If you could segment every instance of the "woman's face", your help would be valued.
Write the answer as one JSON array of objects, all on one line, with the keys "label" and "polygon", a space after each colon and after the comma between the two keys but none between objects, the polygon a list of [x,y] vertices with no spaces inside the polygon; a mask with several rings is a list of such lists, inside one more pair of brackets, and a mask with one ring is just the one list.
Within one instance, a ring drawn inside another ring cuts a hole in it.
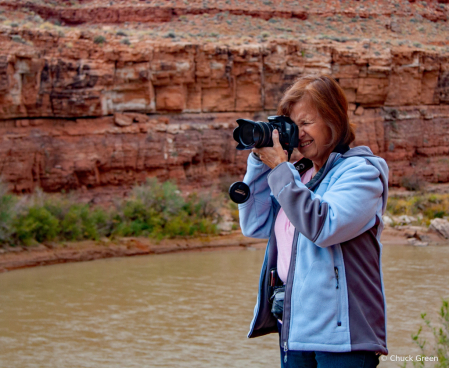
[{"label": "woman's face", "polygon": [[325,163],[333,149],[333,147],[329,145],[332,139],[332,135],[331,131],[308,98],[307,97],[302,99],[294,105],[290,115],[290,118],[298,125],[299,131],[299,145],[298,149],[303,156],[311,160],[314,164],[316,170],[319,170]]}]

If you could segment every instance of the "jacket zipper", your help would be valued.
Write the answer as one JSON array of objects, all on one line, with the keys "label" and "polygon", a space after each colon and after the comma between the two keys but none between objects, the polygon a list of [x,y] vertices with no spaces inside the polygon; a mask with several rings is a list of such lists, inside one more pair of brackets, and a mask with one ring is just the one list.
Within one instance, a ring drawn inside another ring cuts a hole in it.
[{"label": "jacket zipper", "polygon": [[287,354],[288,348],[286,340],[284,343],[284,363],[287,363]]},{"label": "jacket zipper", "polygon": [[290,327],[291,311],[291,297],[293,282],[294,275],[296,263],[297,245],[299,234],[299,230],[295,229],[292,245],[292,251],[287,279],[285,291],[284,304],[283,316],[282,320],[281,341],[283,342],[284,356],[284,363],[287,363],[288,341],[289,331]]},{"label": "jacket zipper", "polygon": [[[340,315],[340,306],[339,297],[339,293],[337,290],[337,326],[341,326]],[[339,287],[339,275],[338,268],[334,266],[334,270],[336,278],[336,288],[338,291]]]},{"label": "jacket zipper", "polygon": [[334,269],[336,277],[336,289],[339,289],[339,281],[338,268],[336,267],[334,267]]},{"label": "jacket zipper", "polygon": [[[297,245],[299,234],[299,232],[295,229],[294,237],[292,245],[292,251],[286,285],[284,301],[283,322],[281,333],[281,341],[283,342],[284,356],[284,363],[287,363],[288,341],[290,325],[291,303],[291,295],[293,283],[293,277],[295,270],[296,263]],[[314,180],[311,180],[306,187],[313,192],[314,190],[333,166],[333,165],[342,155],[338,153],[335,153],[331,160],[328,159],[321,175]],[[276,220],[277,213],[276,212],[275,218]]]},{"label": "jacket zipper", "polygon": [[[299,231],[295,229],[293,242],[292,245],[292,251],[286,285],[284,301],[283,322],[281,333],[281,341],[283,342],[284,356],[284,363],[287,363],[288,341],[290,325],[291,313],[291,296],[293,283],[293,279],[295,270],[296,263],[297,245],[299,235]],[[311,180],[306,186],[309,190],[313,191],[315,187],[319,184],[330,169],[335,161],[342,155],[337,154],[332,158],[331,162],[328,160],[320,177],[318,177],[316,181]]]}]

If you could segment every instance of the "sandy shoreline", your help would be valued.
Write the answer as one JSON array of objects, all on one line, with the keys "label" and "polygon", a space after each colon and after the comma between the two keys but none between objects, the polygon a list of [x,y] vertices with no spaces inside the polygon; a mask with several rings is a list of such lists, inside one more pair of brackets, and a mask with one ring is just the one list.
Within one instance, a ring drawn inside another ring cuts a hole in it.
[{"label": "sandy shoreline", "polygon": [[201,251],[228,248],[250,247],[263,248],[266,244],[265,240],[244,237],[239,231],[230,234],[219,236],[207,236],[189,239],[174,239],[164,240],[159,243],[147,238],[122,238],[111,241],[107,239],[98,241],[64,242],[28,247],[0,248],[0,273],[17,269],[71,262],[80,262],[106,258],[170,253],[188,251]]},{"label": "sandy shoreline", "polygon": [[[233,233],[219,236],[207,236],[189,239],[175,239],[165,240],[158,243],[147,238],[122,238],[112,241],[107,239],[99,241],[65,242],[28,247],[0,248],[0,273],[18,269],[62,263],[89,261],[106,258],[144,255],[191,251],[202,251],[248,247],[263,249],[267,245],[265,240],[244,237],[238,230]],[[403,245],[410,244],[407,240],[407,229],[400,229],[386,228],[382,235],[382,243],[386,246]],[[448,241],[443,239],[436,234],[431,234],[429,245],[449,245]]]}]

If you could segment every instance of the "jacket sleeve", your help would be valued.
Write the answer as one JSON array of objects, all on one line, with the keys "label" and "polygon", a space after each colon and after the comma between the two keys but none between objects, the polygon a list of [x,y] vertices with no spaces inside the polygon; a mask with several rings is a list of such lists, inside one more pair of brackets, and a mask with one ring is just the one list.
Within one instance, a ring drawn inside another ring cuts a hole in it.
[{"label": "jacket sleeve", "polygon": [[245,236],[257,238],[269,238],[270,231],[273,220],[273,206],[271,196],[271,190],[267,181],[267,177],[271,169],[251,153],[248,158],[247,171],[243,181],[250,187],[250,198],[244,203],[239,205],[239,216],[242,232]]},{"label": "jacket sleeve", "polygon": [[383,185],[380,179],[380,171],[373,166],[369,165],[364,158],[358,158],[354,160],[346,159],[344,166],[335,173],[330,180],[328,190],[321,196],[313,192],[301,183],[299,175],[292,164],[282,163],[272,170],[268,178],[268,182],[275,197],[296,229],[319,247],[325,247],[347,241],[363,233],[375,224],[377,211],[381,208],[382,200]]}]

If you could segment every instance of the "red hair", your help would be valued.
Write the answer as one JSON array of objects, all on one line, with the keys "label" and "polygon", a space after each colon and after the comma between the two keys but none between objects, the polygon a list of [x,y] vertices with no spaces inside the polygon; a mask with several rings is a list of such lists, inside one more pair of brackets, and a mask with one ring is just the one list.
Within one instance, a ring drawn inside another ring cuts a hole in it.
[{"label": "red hair", "polygon": [[303,98],[308,97],[312,103],[332,132],[332,139],[331,144],[334,148],[338,145],[349,145],[355,138],[354,124],[349,121],[348,110],[348,103],[344,92],[337,82],[331,77],[327,75],[320,76],[305,76],[298,79],[285,93],[279,104],[277,113],[280,115],[290,116],[293,106]]}]

